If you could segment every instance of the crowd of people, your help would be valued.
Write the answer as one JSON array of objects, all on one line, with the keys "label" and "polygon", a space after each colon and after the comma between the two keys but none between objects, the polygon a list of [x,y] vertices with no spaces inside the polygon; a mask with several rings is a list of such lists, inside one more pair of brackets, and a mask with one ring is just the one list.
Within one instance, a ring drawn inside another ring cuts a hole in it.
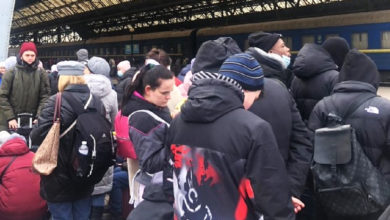
[{"label": "crowd of people", "polygon": [[[86,49],[77,50],[75,61],[62,61],[52,66],[48,74],[40,64],[37,48],[33,42],[23,43],[17,56],[0,63],[0,219],[96,220],[105,218],[112,219],[246,219],[282,220],[387,219],[390,198],[382,204],[369,200],[375,207],[364,214],[344,215],[331,211],[320,196],[311,168],[316,145],[315,131],[328,126],[330,114],[348,111],[361,97],[371,96],[340,121],[353,127],[364,153],[385,179],[390,182],[390,101],[376,95],[380,78],[376,65],[368,56],[350,47],[345,39],[331,36],[321,44],[305,44],[292,63],[290,50],[280,34],[260,31],[248,35],[249,48],[243,51],[231,37],[224,37],[204,42],[193,59],[179,71],[171,71],[171,58],[163,49],[152,48],[145,56],[145,63],[139,68],[133,67],[127,59],[115,65],[115,61],[89,55]],[[81,112],[93,112],[101,116],[111,125],[117,150],[116,161],[97,181],[80,181],[77,156],[84,151],[75,147],[77,133],[74,125]],[[40,175],[31,170],[34,153],[48,134],[53,124],[59,92],[62,94],[60,109],[60,134],[57,167],[48,175]],[[18,130],[30,123],[31,128],[27,135]],[[29,112],[29,119],[20,116]]]}]

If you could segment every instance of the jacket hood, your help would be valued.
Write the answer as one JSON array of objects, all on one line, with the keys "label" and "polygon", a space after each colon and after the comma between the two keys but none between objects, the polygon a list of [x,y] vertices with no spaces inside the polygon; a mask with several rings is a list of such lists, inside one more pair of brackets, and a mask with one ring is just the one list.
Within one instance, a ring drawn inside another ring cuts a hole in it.
[{"label": "jacket hood", "polygon": [[201,79],[194,81],[192,86],[190,87],[188,95],[188,99],[185,103],[181,109],[181,116],[184,121],[191,122],[198,122],[209,123],[214,121],[220,117],[231,111],[239,108],[243,108],[243,104],[244,96],[242,92],[237,87],[222,80],[214,79]]},{"label": "jacket hood", "polygon": [[333,93],[360,93],[364,92],[375,93],[376,95],[377,89],[370,84],[368,83],[358,81],[354,81],[350,80],[352,81],[344,81],[337,84],[335,86],[333,90]]},{"label": "jacket hood", "polygon": [[247,53],[253,56],[261,65],[264,71],[264,75],[267,77],[271,77],[275,76],[279,78],[279,77],[283,72],[286,68],[284,66],[282,58],[279,55],[275,54],[266,53],[266,52],[258,48],[254,47],[251,47],[247,49],[246,53]]},{"label": "jacket hood", "polygon": [[84,75],[84,77],[89,88],[92,94],[98,97],[102,98],[110,94],[110,93],[112,89],[110,80],[105,76],[104,75],[92,74],[87,74],[89,75]]},{"label": "jacket hood", "polygon": [[347,55],[344,63],[339,75],[339,82],[352,80],[357,81],[364,82],[370,84],[377,89],[379,85],[380,78],[378,70],[376,65],[371,58],[355,49],[352,49]]},{"label": "jacket hood", "polygon": [[331,70],[337,70],[337,66],[334,62],[329,53],[322,47],[318,45],[309,43],[311,44],[305,44],[298,54],[293,65],[293,71],[296,76],[300,78],[305,79],[311,78],[324,72]]},{"label": "jacket hood", "polygon": [[19,135],[11,135],[9,139],[0,147],[0,156],[7,156],[22,155],[29,152],[29,150],[23,137]]}]

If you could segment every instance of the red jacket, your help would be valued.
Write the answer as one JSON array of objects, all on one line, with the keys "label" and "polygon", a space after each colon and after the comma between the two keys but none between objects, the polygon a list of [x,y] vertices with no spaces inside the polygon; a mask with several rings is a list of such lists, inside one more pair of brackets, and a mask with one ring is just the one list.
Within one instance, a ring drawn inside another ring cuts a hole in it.
[{"label": "red jacket", "polygon": [[39,193],[40,187],[40,176],[32,172],[32,161],[34,153],[30,152],[24,140],[16,137],[10,140],[9,140],[0,147],[0,175],[13,158],[13,156],[17,156],[13,163],[10,166],[2,178],[2,182],[0,185],[0,219],[5,220],[40,219],[47,209],[45,201],[41,198]]}]

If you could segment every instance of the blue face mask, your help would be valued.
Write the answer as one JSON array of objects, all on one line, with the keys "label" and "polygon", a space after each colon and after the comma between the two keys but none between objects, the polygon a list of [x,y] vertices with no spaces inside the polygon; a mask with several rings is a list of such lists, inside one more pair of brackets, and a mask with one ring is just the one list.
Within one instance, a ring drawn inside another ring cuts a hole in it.
[{"label": "blue face mask", "polygon": [[290,65],[291,59],[290,57],[283,55],[282,56],[283,62],[285,66],[285,68],[286,68]]},{"label": "blue face mask", "polygon": [[117,75],[118,77],[122,77],[123,76],[123,72],[121,71],[117,71]]}]

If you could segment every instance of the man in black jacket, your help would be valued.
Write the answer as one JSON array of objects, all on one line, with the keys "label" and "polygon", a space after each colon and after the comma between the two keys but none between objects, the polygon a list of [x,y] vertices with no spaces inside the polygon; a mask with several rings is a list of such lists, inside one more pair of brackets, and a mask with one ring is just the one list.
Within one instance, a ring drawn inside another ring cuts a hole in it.
[{"label": "man in black jacket", "polygon": [[322,46],[314,44],[306,44],[301,48],[293,65],[294,78],[291,85],[291,91],[302,117],[306,124],[310,114],[316,103],[326,96],[329,96],[334,86],[338,80],[338,73],[337,66],[330,55]]},{"label": "man in black jacket", "polygon": [[[332,92],[331,99],[323,99],[316,105],[310,117],[309,124],[309,128],[314,131],[325,126],[327,121],[327,114],[332,113],[345,112],[353,103],[364,95],[371,94],[376,95],[379,82],[379,75],[375,63],[366,55],[356,50],[351,50],[347,55],[339,76],[340,83],[336,84]],[[372,163],[384,176],[390,183],[390,155],[389,151],[390,143],[390,100],[377,96],[366,101],[344,119],[345,124],[349,124],[355,129],[357,138],[363,150]],[[331,212],[322,214],[316,219],[347,220],[372,220],[377,219],[383,210],[366,216],[333,216]]]},{"label": "man in black jacket", "polygon": [[[268,122],[271,126],[275,135],[279,149],[286,165],[290,182],[291,192],[295,199],[300,198],[304,188],[307,174],[310,166],[312,155],[312,145],[310,139],[310,134],[301,118],[300,114],[297,108],[294,100],[286,87],[279,79],[283,77],[273,77],[276,76],[282,76],[286,67],[283,64],[281,57],[271,53],[267,53],[258,47],[265,47],[253,38],[259,35],[254,34],[250,34],[248,39],[250,48],[246,52],[254,57],[261,65],[264,71],[265,79],[263,93],[258,101],[257,99],[249,110],[263,119]],[[276,37],[280,38],[278,34]]]},{"label": "man in black jacket", "polygon": [[193,68],[195,74],[193,84],[189,91],[188,101],[182,106],[181,113],[172,121],[166,142],[171,148],[174,171],[174,178],[175,214],[178,219],[206,219],[211,216],[216,219],[259,219],[259,215],[263,214],[265,220],[276,219],[294,219],[293,207],[289,190],[287,175],[283,161],[278,150],[272,130],[268,123],[246,110],[260,94],[263,84],[263,76],[261,67],[254,58],[246,54],[236,54],[227,59],[222,66],[219,73],[214,71],[226,57],[226,53],[235,53],[239,50],[235,42],[230,38],[221,38],[214,41],[206,41],[199,50]]},{"label": "man in black jacket", "polygon": [[[255,57],[263,67],[265,77],[278,79],[285,84],[287,88],[289,88],[293,77],[292,71],[288,67],[290,66],[291,56],[290,49],[286,46],[281,34],[275,33],[269,33],[261,31],[250,34],[248,37],[248,41],[250,48],[245,52]],[[259,60],[266,61],[269,65],[263,65],[265,64]],[[260,57],[258,56],[256,57],[257,54],[263,55]],[[268,61],[269,59],[274,60],[269,62]]]}]

